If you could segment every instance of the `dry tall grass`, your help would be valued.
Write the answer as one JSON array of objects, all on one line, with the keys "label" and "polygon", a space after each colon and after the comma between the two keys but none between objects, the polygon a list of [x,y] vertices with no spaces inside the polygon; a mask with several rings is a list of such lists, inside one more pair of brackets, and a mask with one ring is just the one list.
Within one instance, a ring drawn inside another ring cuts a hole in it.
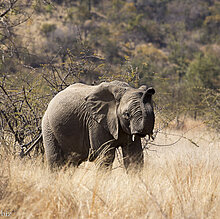
[{"label": "dry tall grass", "polygon": [[[60,171],[56,173],[49,173],[40,160],[23,160],[15,159],[10,155],[5,156],[5,152],[1,152],[2,154],[0,165],[0,214],[4,215],[7,213],[14,218],[131,218],[220,218],[220,151],[219,138],[218,134],[212,133],[200,128],[184,134],[196,143],[201,147],[197,147],[184,138],[174,145],[169,147],[163,147],[151,146],[147,152],[145,166],[142,176],[131,176],[126,174],[122,168],[116,168],[110,173],[97,173],[92,163],[86,163],[77,169],[71,168],[65,171]],[[167,131],[158,135],[154,143],[163,144],[167,144],[176,140],[181,132],[167,130]],[[118,166],[117,160],[114,167]]]}]

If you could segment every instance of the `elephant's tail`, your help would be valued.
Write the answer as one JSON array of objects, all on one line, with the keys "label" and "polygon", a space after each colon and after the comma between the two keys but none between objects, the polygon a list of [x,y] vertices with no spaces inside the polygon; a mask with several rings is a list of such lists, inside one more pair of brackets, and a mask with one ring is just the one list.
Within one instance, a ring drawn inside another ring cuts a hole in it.
[{"label": "elephant's tail", "polygon": [[31,142],[27,144],[29,145],[29,144],[33,143],[32,144],[26,151],[23,151],[23,147],[26,146],[28,145],[26,145],[22,145],[21,148],[22,148],[20,153],[20,157],[22,158],[28,154],[29,154],[32,149],[36,146],[36,144],[43,140],[43,137],[41,132],[40,134],[37,138],[37,139],[32,142],[34,143]]}]

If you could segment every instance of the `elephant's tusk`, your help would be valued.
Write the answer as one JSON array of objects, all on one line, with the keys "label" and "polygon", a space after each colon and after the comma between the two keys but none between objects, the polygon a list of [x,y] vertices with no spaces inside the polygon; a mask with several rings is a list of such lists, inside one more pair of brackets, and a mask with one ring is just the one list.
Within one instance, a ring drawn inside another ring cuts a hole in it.
[{"label": "elephant's tusk", "polygon": [[152,133],[151,135],[150,133],[149,137],[149,141],[150,139],[154,140],[155,139]]},{"label": "elephant's tusk", "polygon": [[134,143],[135,139],[135,134],[133,134],[132,136],[132,140]]}]

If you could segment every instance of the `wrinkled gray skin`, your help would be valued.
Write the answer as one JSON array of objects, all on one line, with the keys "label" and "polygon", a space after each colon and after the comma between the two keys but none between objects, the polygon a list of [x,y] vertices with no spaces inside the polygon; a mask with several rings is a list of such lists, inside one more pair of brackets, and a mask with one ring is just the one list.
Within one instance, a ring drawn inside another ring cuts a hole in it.
[{"label": "wrinkled gray skin", "polygon": [[123,161],[126,169],[130,169],[130,167],[143,167],[143,153],[141,143],[141,138],[147,135],[152,136],[155,119],[152,103],[152,96],[155,92],[153,88],[149,88],[142,86],[138,89],[134,89],[126,83],[117,81],[111,82],[104,82],[96,86],[91,86],[79,83],[74,84],[57,94],[50,102],[43,118],[42,125],[43,140],[46,153],[46,157],[48,162],[51,167],[60,166],[66,163],[70,163],[77,166],[82,162],[88,160],[93,161],[101,154],[103,155],[100,163],[100,167],[111,167],[115,157],[115,151],[117,147],[121,146],[123,155]]}]

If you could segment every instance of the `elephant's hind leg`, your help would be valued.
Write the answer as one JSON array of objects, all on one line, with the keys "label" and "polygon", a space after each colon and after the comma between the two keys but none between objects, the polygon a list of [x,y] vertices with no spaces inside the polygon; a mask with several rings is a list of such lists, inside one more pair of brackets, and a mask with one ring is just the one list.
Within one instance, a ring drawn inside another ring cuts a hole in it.
[{"label": "elephant's hind leg", "polygon": [[43,142],[45,150],[46,157],[49,167],[52,169],[56,167],[60,167],[64,162],[63,153],[60,146],[49,125],[49,123],[47,119],[44,119],[43,122],[42,130],[43,134]]}]

